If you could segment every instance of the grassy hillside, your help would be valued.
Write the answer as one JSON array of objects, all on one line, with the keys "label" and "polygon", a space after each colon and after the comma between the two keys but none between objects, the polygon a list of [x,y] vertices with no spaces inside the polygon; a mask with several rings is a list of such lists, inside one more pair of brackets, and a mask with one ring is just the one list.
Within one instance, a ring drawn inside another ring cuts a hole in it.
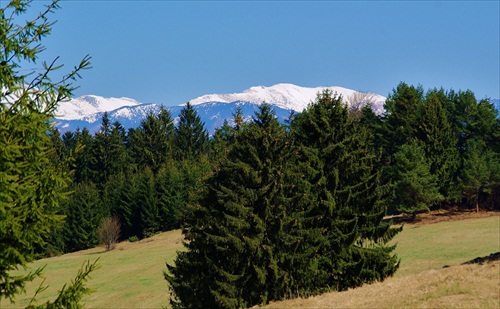
[{"label": "grassy hillside", "polygon": [[[472,265],[452,267],[443,269],[444,265],[454,266],[477,257],[500,251],[500,215],[490,217],[421,225],[406,225],[403,232],[398,235],[394,241],[398,244],[397,253],[401,260],[401,266],[395,277],[379,283],[340,293],[330,293],[304,300],[295,300],[271,304],[269,308],[310,307],[400,307],[404,306],[419,307],[500,307],[500,262],[490,263],[482,266]],[[74,277],[79,267],[87,260],[93,261],[98,258],[101,268],[94,272],[88,286],[94,289],[94,293],[85,298],[86,308],[159,308],[168,304],[168,286],[162,275],[166,262],[173,262],[176,251],[182,248],[180,231],[172,231],[134,243],[122,242],[111,252],[104,252],[104,248],[96,248],[53,258],[41,260],[33,263],[33,267],[47,265],[45,270],[46,284],[50,288],[38,297],[39,302],[53,298],[57,291]],[[3,300],[0,308],[24,307],[31,297],[21,295],[14,306]],[[42,282],[38,280],[28,287],[27,295],[33,295],[33,290]]]},{"label": "grassy hillside", "polygon": [[[33,267],[46,266],[44,273],[46,277],[45,285],[50,287],[37,298],[39,303],[53,298],[64,284],[74,278],[78,270],[86,260],[95,261],[98,257],[101,268],[92,273],[87,285],[95,291],[85,298],[86,308],[159,308],[168,304],[168,284],[163,278],[162,271],[166,269],[165,262],[173,262],[177,250],[182,248],[182,236],[179,230],[165,233],[134,243],[123,242],[117,245],[117,249],[106,253],[103,247],[91,249],[42,260],[33,263]],[[0,308],[22,308],[28,303],[35,288],[40,284],[42,280],[37,280],[27,288],[27,296],[20,296],[14,306],[3,299]]]},{"label": "grassy hillside", "polygon": [[285,308],[500,308],[500,260],[482,265],[467,265],[455,266],[448,268],[427,270],[415,275],[390,278],[385,281],[342,292],[327,293],[306,299],[297,299],[273,303],[262,308],[268,309]]},{"label": "grassy hillside", "polygon": [[435,223],[431,224],[405,225],[403,232],[397,235],[393,241],[397,246],[396,252],[401,260],[401,265],[395,276],[400,277],[419,273],[425,270],[434,269],[439,269],[446,265],[458,265],[477,257],[488,255],[492,253],[500,251],[500,215],[490,217],[460,220]]},{"label": "grassy hillside", "polygon": [[264,308],[401,308],[405,307],[416,308],[500,308],[500,261],[485,264],[459,265],[478,257],[487,256],[500,250],[500,215],[490,217],[443,222],[428,224],[406,225],[403,231],[395,237],[393,243],[397,243],[397,253],[401,260],[401,265],[395,276],[384,281],[343,292],[333,292],[305,299],[298,299],[272,303]]}]

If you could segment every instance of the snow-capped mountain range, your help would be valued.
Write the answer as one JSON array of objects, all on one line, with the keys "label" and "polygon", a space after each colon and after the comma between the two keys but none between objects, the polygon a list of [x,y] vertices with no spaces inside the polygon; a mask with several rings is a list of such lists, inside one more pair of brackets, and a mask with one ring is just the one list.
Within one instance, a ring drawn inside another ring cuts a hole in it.
[{"label": "snow-capped mountain range", "polygon": [[[222,94],[209,94],[190,100],[207,129],[211,134],[227,120],[231,123],[235,111],[238,106],[242,108],[243,113],[246,119],[251,119],[260,104],[264,102],[272,105],[279,120],[284,122],[289,116],[291,111],[300,112],[304,110],[309,103],[313,102],[318,94],[327,89],[341,96],[349,103],[355,103],[361,101],[368,101],[377,113],[382,112],[385,97],[372,93],[364,93],[340,87],[318,87],[314,88],[302,87],[291,84],[278,84],[269,87],[259,86],[252,87],[240,93]],[[54,120],[55,125],[62,133],[69,131],[86,128],[93,134],[98,131],[104,111],[108,113],[111,123],[118,121],[126,128],[131,128],[139,126],[141,121],[150,112],[158,112],[162,104],[148,103],[144,104],[129,98],[108,98],[92,95],[85,95],[60,104]],[[165,106],[170,112],[177,123],[179,112],[186,104],[174,106]]]},{"label": "snow-capped mountain range", "polygon": [[[349,101],[357,95],[362,93],[350,89],[339,87],[320,87],[312,88],[302,87],[291,84],[278,84],[270,87],[258,86],[252,87],[240,93],[224,94],[214,94],[204,95],[190,101],[191,104],[196,105],[208,102],[214,102],[229,103],[237,101],[257,103],[265,102],[278,107],[299,112],[303,111],[312,100],[313,102],[317,95],[326,89],[330,90],[334,93],[341,96]],[[371,96],[374,102],[378,106],[383,104],[385,97],[370,93],[365,93],[364,96]]]}]

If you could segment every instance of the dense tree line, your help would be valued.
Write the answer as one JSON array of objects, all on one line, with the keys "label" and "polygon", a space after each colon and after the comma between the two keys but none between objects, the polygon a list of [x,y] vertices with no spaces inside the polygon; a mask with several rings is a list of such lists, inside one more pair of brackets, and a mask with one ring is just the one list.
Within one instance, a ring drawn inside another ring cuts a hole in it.
[{"label": "dense tree line", "polygon": [[186,206],[194,197],[202,179],[211,169],[207,156],[208,135],[192,106],[188,103],[181,112],[179,124],[175,126],[169,111],[163,108],[156,114],[150,112],[137,128],[126,131],[119,122],[111,124],[105,112],[99,131],[92,136],[86,128],[72,132],[66,132],[61,136],[57,129],[52,129],[49,134],[55,151],[52,159],[54,164],[60,164],[71,159],[74,163],[66,165],[67,172],[72,175],[73,180],[68,191],[70,197],[61,201],[63,212],[66,218],[64,227],[53,234],[52,240],[45,253],[50,254],[75,251],[92,247],[99,243],[98,230],[102,220],[107,217],[112,216],[119,218],[121,226],[121,239],[139,239],[163,231],[179,228]]},{"label": "dense tree line", "polygon": [[389,96],[385,105],[385,114],[369,122],[378,137],[375,143],[381,146],[385,160],[383,168],[385,181],[392,186],[392,196],[389,200],[390,210],[413,214],[433,208],[456,206],[464,208],[489,209],[500,207],[500,124],[497,111],[487,99],[477,100],[471,91],[446,91],[442,89],[432,89],[425,93],[421,86],[416,87],[401,83]]}]

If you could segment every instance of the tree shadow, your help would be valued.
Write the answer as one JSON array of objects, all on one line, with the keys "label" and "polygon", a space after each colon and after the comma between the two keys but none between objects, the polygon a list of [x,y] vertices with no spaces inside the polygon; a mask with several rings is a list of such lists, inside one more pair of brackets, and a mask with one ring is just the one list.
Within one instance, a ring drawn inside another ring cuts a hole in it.
[{"label": "tree shadow", "polygon": [[113,250],[109,250],[109,251],[105,249],[102,250],[102,251],[87,253],[83,255],[96,255],[101,254],[112,251]]},{"label": "tree shadow", "polygon": [[487,262],[492,262],[498,260],[500,260],[500,252],[495,252],[497,253],[493,253],[487,256],[482,257],[478,257],[466,262],[462,263],[462,265],[471,264],[477,264],[482,265]]}]

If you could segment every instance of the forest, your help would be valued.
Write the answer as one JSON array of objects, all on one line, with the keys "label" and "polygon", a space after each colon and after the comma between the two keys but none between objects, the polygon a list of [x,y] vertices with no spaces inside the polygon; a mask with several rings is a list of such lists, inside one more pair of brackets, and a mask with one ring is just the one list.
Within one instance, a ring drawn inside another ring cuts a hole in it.
[{"label": "forest", "polygon": [[[74,192],[62,202],[66,223],[63,229],[55,233],[49,247],[43,248],[48,255],[84,249],[98,244],[97,231],[104,217],[114,216],[120,219],[122,229],[121,240],[140,239],[156,233],[181,227],[189,205],[197,204],[205,187],[211,186],[210,179],[229,160],[235,160],[234,150],[241,134],[259,134],[259,124],[264,121],[272,122],[278,133],[273,136],[282,147],[312,147],[318,150],[328,146],[317,143],[342,143],[346,163],[341,164],[344,169],[363,149],[372,156],[366,168],[376,170],[381,202],[385,205],[389,214],[404,213],[414,217],[420,212],[438,208],[457,207],[464,209],[492,209],[500,206],[499,126],[497,112],[488,100],[477,100],[471,91],[448,91],[441,89],[432,89],[426,92],[422,88],[401,83],[391,93],[385,105],[386,114],[376,115],[369,106],[350,108],[342,103],[343,99],[331,93],[321,93],[305,113],[293,115],[288,123],[281,124],[273,117],[272,106],[263,105],[260,114],[254,115],[252,123],[244,123],[242,112],[236,112],[231,126],[226,122],[210,139],[191,104],[187,104],[181,113],[179,123],[175,128],[172,117],[166,108],[142,120],[140,127],[127,131],[118,123],[110,124],[105,113],[99,131],[93,136],[85,129],[65,133],[61,136],[57,129],[52,128],[49,134],[53,150],[51,159],[55,165],[64,165],[73,175],[68,191]],[[328,118],[331,107],[317,107],[321,102],[330,100],[346,111],[339,118]],[[297,153],[286,160],[305,164],[302,174],[310,168],[310,158],[304,159]],[[347,147],[346,137],[340,134],[350,134],[349,139],[360,139],[359,144]],[[339,167],[338,181],[352,176]],[[283,157],[267,154],[268,158],[258,159],[276,161]],[[238,184],[243,188],[250,183],[249,179]],[[250,151],[239,150],[243,156],[251,155]],[[339,127],[342,121],[346,122],[345,127]],[[226,178],[238,177],[229,173]]]},{"label": "forest", "polygon": [[[62,134],[50,124],[58,104],[71,97],[75,88],[72,83],[91,64],[88,56],[58,83],[47,77],[60,67],[55,62],[43,64],[44,72],[33,75],[18,73],[20,61],[35,61],[43,48],[38,42],[51,31],[46,16],[58,7],[56,0],[37,19],[15,28],[2,8],[0,30],[8,35],[0,36],[4,53],[0,55],[1,93],[0,116],[0,297],[12,299],[42,270],[20,277],[10,273],[34,259],[90,248],[99,244],[104,222],[114,219],[120,227],[119,240],[132,242],[165,231],[182,228],[185,250],[179,252],[174,264],[166,266],[164,276],[172,288],[171,306],[192,308],[209,307],[241,308],[299,296],[307,296],[334,290],[344,290],[391,276],[398,269],[399,260],[388,243],[401,229],[383,218],[387,215],[403,214],[407,220],[415,220],[419,213],[441,208],[481,211],[500,208],[500,122],[497,111],[487,98],[478,100],[471,90],[458,91],[435,88],[428,90],[401,82],[389,93],[382,115],[376,115],[367,102],[351,105],[335,93],[324,91],[302,113],[292,114],[285,124],[278,121],[270,105],[264,103],[248,123],[240,110],[210,137],[192,106],[187,102],[176,125],[168,108],[149,114],[136,129],[125,130],[120,123],[111,123],[104,113],[99,131],[93,135],[85,128]],[[13,0],[7,7],[17,14],[25,13],[28,3]],[[76,282],[83,280],[93,268],[92,263],[78,275]],[[79,296],[68,301],[78,301],[82,290],[74,289]]]}]

